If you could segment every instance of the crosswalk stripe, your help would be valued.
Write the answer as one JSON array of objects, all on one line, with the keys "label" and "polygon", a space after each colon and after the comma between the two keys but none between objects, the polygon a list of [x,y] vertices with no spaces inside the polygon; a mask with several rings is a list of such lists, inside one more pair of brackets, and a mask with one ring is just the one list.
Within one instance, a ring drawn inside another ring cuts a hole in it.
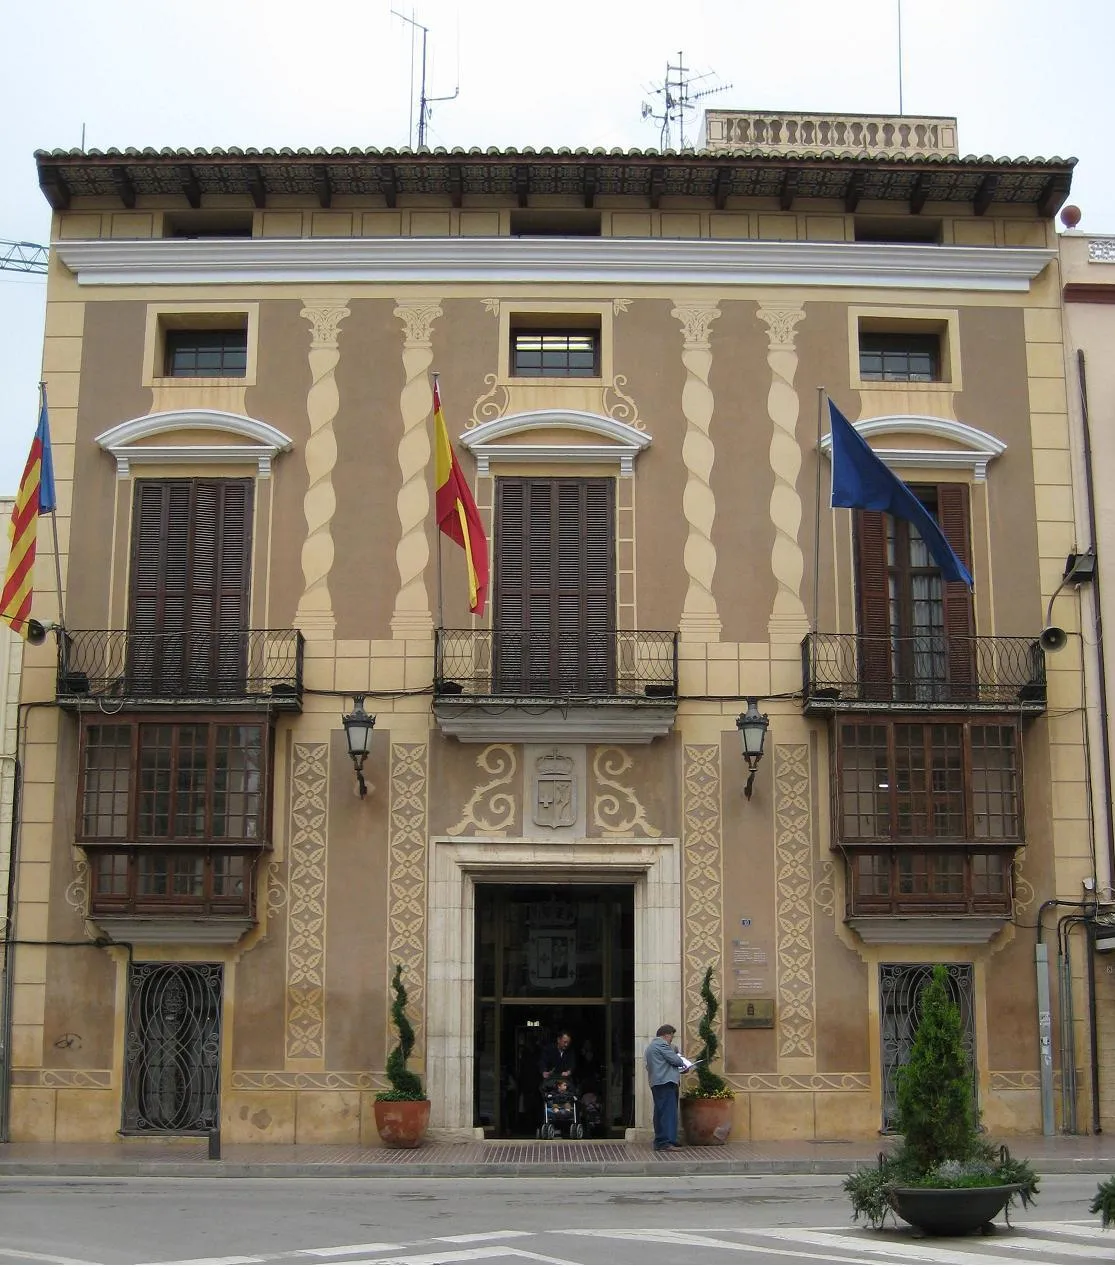
[{"label": "crosswalk stripe", "polygon": [[405,1249],[405,1245],[397,1243],[366,1243],[341,1246],[325,1247],[299,1250],[298,1254],[324,1259],[366,1253],[378,1253],[395,1251]]},{"label": "crosswalk stripe", "polygon": [[513,1230],[441,1236],[430,1238],[436,1241],[462,1244],[512,1238],[521,1238],[536,1235],[532,1232]]},{"label": "crosswalk stripe", "polygon": [[843,1235],[803,1229],[795,1230],[763,1228],[734,1229],[741,1235],[848,1250],[858,1241],[857,1249],[872,1259],[878,1258],[953,1264],[1003,1264],[1005,1260],[999,1255],[976,1254],[950,1248],[954,1241],[945,1241],[940,1248],[930,1247],[923,1242],[902,1242],[889,1239],[883,1234],[849,1232]]},{"label": "crosswalk stripe", "polygon": [[[671,1232],[658,1229],[640,1231],[616,1230],[563,1229],[562,1234],[589,1237],[665,1242],[695,1248],[725,1248],[740,1251],[753,1248],[745,1242],[723,1240],[694,1233]],[[832,1254],[810,1254],[807,1250],[779,1249],[763,1246],[762,1253],[766,1255],[813,1259],[823,1262],[832,1262]],[[856,1253],[855,1247],[850,1247],[848,1253]]]},{"label": "crosswalk stripe", "polygon": [[1115,1249],[1115,1229],[1104,1229],[1094,1222],[1041,1222],[1028,1220],[1015,1226],[1021,1229],[1033,1228],[1049,1234],[1065,1234],[1084,1239],[1100,1239],[1109,1241]]},{"label": "crosswalk stripe", "polygon": [[[1096,1262],[1097,1246],[1074,1244],[1071,1240],[1050,1236],[1027,1235],[1023,1229],[1016,1227],[1011,1234],[997,1234],[991,1239],[996,1247],[1014,1251],[1020,1250],[1040,1255],[1046,1262],[1055,1255],[1063,1258],[1080,1259]],[[1111,1247],[1115,1253],[1115,1243]]]},{"label": "crosswalk stripe", "polygon": [[26,1260],[34,1262],[54,1264],[66,1264],[72,1267],[81,1267],[87,1261],[74,1258],[60,1257],[0,1246],[0,1256],[16,1258],[21,1261]]},{"label": "crosswalk stripe", "polygon": [[511,1259],[552,1265],[552,1267],[573,1267],[568,1260],[535,1253],[511,1245],[503,1249],[488,1244],[471,1249],[449,1250],[432,1253],[422,1253],[375,1260],[375,1267],[419,1267],[443,1263],[460,1263],[467,1260],[481,1260],[489,1264],[494,1255]]}]

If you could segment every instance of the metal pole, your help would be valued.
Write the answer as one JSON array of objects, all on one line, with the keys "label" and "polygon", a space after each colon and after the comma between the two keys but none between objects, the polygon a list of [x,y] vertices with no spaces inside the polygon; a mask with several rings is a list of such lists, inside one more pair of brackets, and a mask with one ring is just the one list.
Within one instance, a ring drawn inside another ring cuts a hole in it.
[{"label": "metal pole", "polygon": [[820,543],[821,495],[822,478],[821,474],[822,458],[821,444],[823,436],[823,417],[825,394],[825,387],[819,386],[818,392],[817,442],[816,449],[815,506],[813,578],[813,599],[812,630],[815,634],[819,628]]},{"label": "metal pole", "polygon": [[1053,1080],[1052,1018],[1050,1000],[1048,949],[1044,942],[1039,941],[1035,948],[1035,955],[1039,1032],[1039,1069],[1043,1136],[1053,1136],[1055,1132]]}]

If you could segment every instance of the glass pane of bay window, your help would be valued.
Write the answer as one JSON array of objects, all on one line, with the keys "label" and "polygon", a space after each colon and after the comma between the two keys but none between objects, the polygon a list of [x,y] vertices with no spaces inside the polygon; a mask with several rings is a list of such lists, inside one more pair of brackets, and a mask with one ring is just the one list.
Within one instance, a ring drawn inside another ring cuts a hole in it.
[{"label": "glass pane of bay window", "polygon": [[109,839],[126,837],[128,829],[128,814],[131,779],[131,726],[94,724],[87,728],[84,752],[82,815],[82,836]]},{"label": "glass pane of bay window", "polygon": [[889,810],[890,782],[887,769],[887,735],[885,726],[866,724],[846,723],[841,728],[841,814],[843,839],[872,839],[889,835]]},{"label": "glass pane of bay window", "polygon": [[152,724],[141,726],[138,781],[137,832],[142,839],[163,838],[170,836],[172,771],[172,747],[174,727],[168,724]]},{"label": "glass pane of bay window", "polygon": [[1017,769],[1015,727],[1008,725],[973,725],[971,733],[972,787],[974,818],[974,834],[977,839],[1006,840],[1019,838]]},{"label": "glass pane of bay window", "polygon": [[931,816],[931,835],[938,838],[959,840],[965,836],[964,790],[962,729],[954,725],[933,725],[931,731],[932,793]]},{"label": "glass pane of bay window", "polygon": [[212,894],[214,898],[244,897],[245,858],[242,854],[217,854],[212,856]]},{"label": "glass pane of bay window", "polygon": [[1007,881],[1009,857],[998,853],[976,853],[971,856],[972,884],[973,895],[977,897],[1006,897],[1008,890]]},{"label": "glass pane of bay window", "polygon": [[894,794],[897,811],[897,838],[904,839],[924,838],[929,835],[926,761],[924,727],[920,725],[895,725],[895,781]]},{"label": "glass pane of bay window", "polygon": [[166,854],[140,850],[137,862],[137,893],[141,896],[167,896],[169,892],[169,860]]},{"label": "glass pane of bay window", "polygon": [[203,838],[206,834],[206,805],[208,781],[208,744],[210,727],[206,724],[179,726],[176,765],[173,835],[178,838]]},{"label": "glass pane of bay window", "polygon": [[263,733],[261,726],[240,726],[222,725],[217,727],[214,755],[214,775],[212,837],[233,840],[258,840],[261,832]]},{"label": "glass pane of bay window", "polygon": [[125,852],[113,854],[101,854],[95,858],[94,875],[94,891],[97,896],[125,896],[127,892],[128,856]]}]

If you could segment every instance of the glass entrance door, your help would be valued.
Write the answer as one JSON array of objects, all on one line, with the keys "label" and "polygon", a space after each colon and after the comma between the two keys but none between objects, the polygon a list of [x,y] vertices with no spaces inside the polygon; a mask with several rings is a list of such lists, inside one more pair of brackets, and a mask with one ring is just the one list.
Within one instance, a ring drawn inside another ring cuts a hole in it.
[{"label": "glass entrance door", "polygon": [[634,891],[631,885],[478,885],[476,891],[476,1040],[474,1122],[494,1137],[535,1137],[542,1120],[541,1067],[543,1052],[563,1030],[570,1033],[575,1062],[572,1080],[581,1098],[596,1096],[601,1111],[598,1135],[619,1135],[634,1122]]}]

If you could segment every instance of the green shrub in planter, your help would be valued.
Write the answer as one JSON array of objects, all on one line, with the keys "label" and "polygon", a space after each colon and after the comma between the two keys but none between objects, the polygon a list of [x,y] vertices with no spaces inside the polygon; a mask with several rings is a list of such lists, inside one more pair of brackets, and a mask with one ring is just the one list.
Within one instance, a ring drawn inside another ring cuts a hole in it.
[{"label": "green shrub in planter", "polygon": [[[892,1154],[880,1154],[877,1165],[863,1168],[845,1179],[843,1188],[852,1200],[854,1221],[862,1217],[878,1230],[894,1207],[896,1188],[957,1189],[1019,1185],[1017,1197],[1027,1207],[1038,1193],[1038,1177],[1027,1161],[1013,1158],[1005,1147],[997,1148],[981,1138],[972,1088],[972,1073],[963,1045],[963,1030],[958,1007],[949,999],[947,967],[937,964],[921,995],[921,1017],[908,1061],[898,1070],[897,1127],[904,1140]],[[1007,1216],[1014,1201],[1013,1194],[1006,1202]]]},{"label": "green shrub in planter", "polygon": [[392,983],[394,998],[391,1010],[392,1020],[397,1031],[399,1041],[389,1055],[386,1064],[386,1072],[392,1089],[377,1093],[376,1099],[380,1101],[424,1101],[426,1097],[420,1076],[407,1068],[407,1062],[415,1044],[415,1034],[406,1014],[407,994],[402,981],[402,965],[397,963]]},{"label": "green shrub in planter", "polygon": [[706,1008],[698,1029],[703,1045],[693,1060],[698,1062],[695,1069],[696,1083],[689,1086],[682,1092],[682,1099],[717,1099],[734,1100],[734,1093],[723,1078],[712,1071],[711,1065],[719,1050],[719,1042],[714,1025],[719,1009],[719,1002],[711,987],[713,968],[709,966],[704,976],[700,993]]},{"label": "green shrub in planter", "polygon": [[1100,1214],[1102,1227],[1105,1229],[1115,1222],[1115,1176],[1100,1184],[1090,1207],[1090,1212]]}]

